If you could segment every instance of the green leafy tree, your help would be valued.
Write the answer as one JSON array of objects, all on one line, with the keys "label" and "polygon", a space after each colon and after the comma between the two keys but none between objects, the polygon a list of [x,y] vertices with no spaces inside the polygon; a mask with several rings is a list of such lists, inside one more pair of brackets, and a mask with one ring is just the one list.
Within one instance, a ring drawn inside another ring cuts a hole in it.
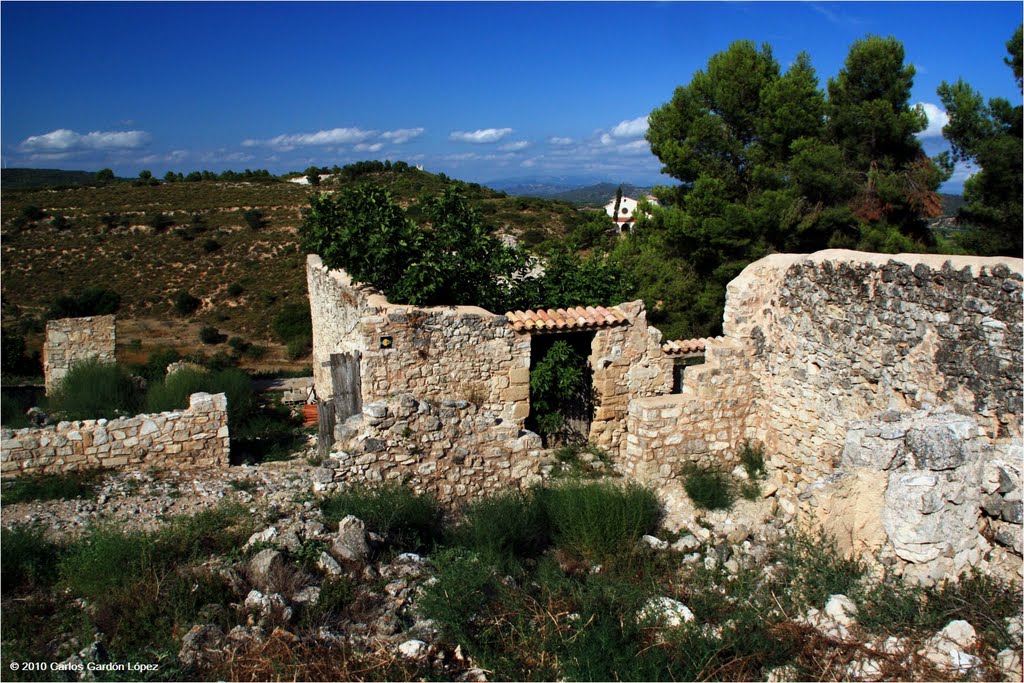
[{"label": "green leafy tree", "polygon": [[320,176],[320,168],[314,166],[308,167],[305,172],[305,176],[310,185],[319,186],[321,181]]},{"label": "green leafy tree", "polygon": [[566,423],[562,410],[565,405],[575,402],[582,393],[587,390],[587,380],[583,370],[586,366],[586,358],[565,341],[560,340],[553,344],[530,372],[530,384],[531,414],[541,434],[547,436],[556,434],[564,430]]},{"label": "green leafy tree", "polygon": [[99,183],[106,184],[111,182],[115,179],[114,172],[110,168],[105,168],[96,172],[96,179]]},{"label": "green leafy tree", "polygon": [[[1001,98],[993,98],[986,104],[980,94],[961,79],[952,85],[944,81],[937,90],[951,120],[942,131],[951,144],[953,160],[972,163],[981,169],[964,184],[965,204],[957,214],[961,222],[973,228],[961,239],[970,250],[989,255],[1022,256],[1021,229],[1024,182],[1022,152],[1024,145],[1022,138],[1022,107]],[[1022,28],[1018,27],[1012,38],[1007,43],[1008,56],[1005,61],[1012,69],[1019,88],[1021,84],[1021,58]]]}]

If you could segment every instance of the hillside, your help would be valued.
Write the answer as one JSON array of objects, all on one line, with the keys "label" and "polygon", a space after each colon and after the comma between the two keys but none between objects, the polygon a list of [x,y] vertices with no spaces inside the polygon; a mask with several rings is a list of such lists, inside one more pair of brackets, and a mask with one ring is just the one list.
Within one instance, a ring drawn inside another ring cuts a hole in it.
[{"label": "hillside", "polygon": [[651,188],[637,186],[627,183],[620,184],[610,183],[599,183],[597,184],[557,193],[550,195],[549,199],[567,201],[579,206],[602,207],[610,200],[614,199],[618,188],[621,187],[624,196],[639,198],[645,196],[651,192]]},{"label": "hillside", "polygon": [[[85,171],[69,171],[56,169],[7,168],[0,170],[0,185],[4,190],[25,189],[34,189],[76,186],[89,186],[97,184],[96,173]],[[120,181],[125,179],[114,179]]]},{"label": "hillside", "polygon": [[[288,304],[306,306],[305,266],[298,233],[311,188],[287,182],[179,182],[135,187],[131,184],[53,189],[11,189],[5,182],[2,193],[2,285],[4,329],[28,333],[29,347],[39,349],[46,310],[61,295],[76,295],[88,288],[107,288],[121,295],[119,342],[127,346],[122,355],[143,361],[147,351],[170,345],[185,353],[199,348],[208,353],[227,348],[224,344],[204,347],[196,342],[199,327],[211,324],[227,337],[237,336],[270,349],[262,365],[299,367],[301,363],[290,363],[272,331],[272,322]],[[529,198],[514,198],[476,184],[464,183],[410,168],[404,172],[374,172],[327,179],[321,190],[371,183],[391,189],[414,221],[422,218],[417,208],[421,197],[434,195],[455,182],[474,201],[494,233],[530,237],[529,243],[560,237],[587,219],[570,205]],[[174,311],[173,296],[183,290],[203,302],[194,314],[183,317]]]}]

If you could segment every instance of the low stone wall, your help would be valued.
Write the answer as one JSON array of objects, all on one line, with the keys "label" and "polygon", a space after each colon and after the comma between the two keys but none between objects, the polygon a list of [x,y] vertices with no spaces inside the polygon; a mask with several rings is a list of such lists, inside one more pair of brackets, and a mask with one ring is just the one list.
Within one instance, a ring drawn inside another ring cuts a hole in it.
[{"label": "low stone wall", "polygon": [[349,484],[359,485],[385,481],[404,481],[418,492],[429,492],[447,505],[485,494],[491,494],[513,487],[521,487],[538,480],[542,459],[540,438],[534,433],[520,430],[516,424],[464,400],[444,400],[439,403],[426,403],[407,394],[364,405],[362,412],[336,427],[334,450],[316,475],[317,489],[325,490]]},{"label": "low stone wall", "polygon": [[46,325],[46,336],[43,348],[44,380],[47,394],[51,392],[75,363],[94,358],[109,363],[115,362],[116,337],[116,321],[113,315],[69,318],[48,321]]},{"label": "low stone wall", "polygon": [[744,441],[756,437],[756,430],[750,426],[749,415],[755,399],[756,384],[750,372],[752,357],[748,349],[730,340],[721,339],[708,342],[704,364],[686,367],[681,393],[639,398],[630,401],[625,421],[627,434],[619,459],[620,466],[634,478],[645,483],[678,477],[684,463],[711,464],[715,462],[728,464],[735,461],[737,448]]},{"label": "low stone wall", "polygon": [[5,478],[26,474],[46,474],[96,468],[135,467],[173,469],[205,468],[226,466],[229,462],[229,433],[227,421],[227,400],[225,394],[196,393],[191,396],[189,408],[182,411],[138,415],[125,418],[62,422],[54,427],[3,430],[0,454],[0,475]]}]

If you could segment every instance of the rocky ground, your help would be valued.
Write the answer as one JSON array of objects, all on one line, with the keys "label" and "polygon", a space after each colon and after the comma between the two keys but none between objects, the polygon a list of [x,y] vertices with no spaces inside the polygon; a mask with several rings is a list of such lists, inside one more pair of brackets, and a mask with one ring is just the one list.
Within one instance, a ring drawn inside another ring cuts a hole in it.
[{"label": "rocky ground", "polygon": [[[303,663],[289,670],[293,677],[312,680],[356,678],[414,678],[425,675],[456,680],[487,680],[488,672],[480,668],[458,647],[441,637],[435,624],[419,615],[415,601],[435,573],[430,558],[411,553],[380,553],[389,540],[368,532],[362,520],[349,516],[336,528],[327,528],[315,497],[324,487],[323,466],[314,460],[312,444],[306,453],[289,461],[210,472],[126,472],[106,476],[95,500],[64,500],[4,505],[1,515],[4,527],[26,522],[42,523],[54,537],[72,536],[92,524],[107,522],[129,529],[153,529],[169,516],[189,515],[231,500],[247,506],[257,526],[239,559],[213,563],[244,598],[229,615],[213,614],[183,635],[177,663],[191,671],[201,671],[230,680],[242,677],[274,678],[274,662],[285,656]],[[918,672],[900,677],[928,680],[936,677],[979,680],[996,674],[1007,680],[1021,680],[1021,647],[985,655],[978,646],[977,625],[955,619],[937,632],[914,638],[879,638],[858,627],[856,607],[848,597],[837,594],[804,614],[788,615],[795,628],[809,629],[831,644],[857,651],[835,673],[836,679],[881,680],[892,677],[893,670]],[[787,498],[777,498],[774,484],[762,484],[760,499],[738,501],[730,511],[705,512],[694,509],[681,491],[663,492],[671,529],[683,527],[679,533],[643,539],[654,551],[675,557],[681,566],[698,564],[734,575],[753,567],[771,573],[770,550],[791,530],[796,508]],[[336,581],[346,581],[352,616],[341,625],[312,632],[299,628],[298,617],[339,585]],[[643,614],[670,629],[700,618],[685,604],[666,596],[650,600]],[[103,659],[103,634],[92,643],[72,645],[65,662],[72,666]],[[313,561],[318,571],[299,571],[291,560],[311,546],[320,550]],[[783,667],[771,671],[769,681],[791,680],[795,674]],[[1010,632],[1021,638],[1021,615],[1007,621]]]}]

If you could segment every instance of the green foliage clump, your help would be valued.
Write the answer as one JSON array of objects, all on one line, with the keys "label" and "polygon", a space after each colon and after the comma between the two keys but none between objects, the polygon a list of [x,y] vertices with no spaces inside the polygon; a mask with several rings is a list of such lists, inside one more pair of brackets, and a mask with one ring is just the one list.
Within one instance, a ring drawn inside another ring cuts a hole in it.
[{"label": "green foliage clump", "polygon": [[207,325],[200,328],[198,335],[200,341],[205,344],[212,345],[221,343],[226,339],[225,335],[222,335],[216,327]]},{"label": "green foliage clump", "polygon": [[735,499],[734,481],[717,467],[701,467],[694,464],[690,464],[683,469],[683,483],[687,494],[697,507],[710,510],[726,509],[730,507]]},{"label": "green foliage clump", "polygon": [[182,409],[188,406],[190,395],[197,392],[205,392],[213,394],[225,393],[227,398],[229,427],[232,432],[243,427],[251,418],[257,407],[249,376],[237,368],[228,368],[213,372],[184,368],[166,377],[163,382],[152,384],[149,388],[145,401],[146,411],[152,413]]},{"label": "green foliage clump", "polygon": [[633,484],[621,486],[607,482],[568,481],[563,484],[539,491],[541,501],[550,522],[553,541],[560,549],[594,562],[607,561],[638,543],[643,535],[656,531],[662,515],[661,507],[655,495],[649,489]]},{"label": "green foliage clump", "polygon": [[258,230],[264,227],[267,223],[263,213],[260,209],[247,209],[243,214],[243,218],[250,229],[254,230]]},{"label": "green foliage clump", "polygon": [[299,338],[312,338],[312,325],[310,309],[308,305],[290,303],[283,306],[272,322],[272,328],[282,342],[287,342]]},{"label": "green foliage clump", "polygon": [[63,295],[57,298],[49,308],[47,312],[47,318],[51,320],[63,318],[71,318],[115,314],[120,307],[122,298],[120,294],[115,291],[104,288],[89,288],[82,291],[77,296],[69,295]]},{"label": "green foliage clump", "polygon": [[566,433],[567,422],[563,413],[565,404],[573,405],[585,400],[585,393],[590,389],[588,379],[585,374],[586,358],[583,354],[566,341],[560,340],[554,343],[534,365],[530,372],[531,419],[535,422],[538,431],[544,438],[559,434],[569,440],[585,438],[581,436]]},{"label": "green foliage clump", "polygon": [[354,515],[365,523],[368,530],[386,536],[395,547],[410,550],[428,549],[442,537],[442,512],[435,499],[428,495],[416,493],[406,486],[396,483],[389,483],[371,489],[351,488],[323,498],[319,504],[326,524],[335,525],[347,515]]},{"label": "green foliage clump", "polygon": [[[942,132],[952,145],[952,160],[976,164],[981,169],[964,183],[965,203],[958,212],[958,220],[969,228],[955,240],[970,251],[986,255],[1002,255],[1020,257],[1023,249],[1021,232],[1024,183],[1024,165],[1022,161],[1024,108],[1001,98],[994,98],[985,103],[981,95],[961,79],[951,85],[943,80],[937,91],[951,119]],[[1006,45],[1009,56],[1005,61],[1011,68],[1019,86],[1021,81],[1022,26],[1018,28]]]},{"label": "green foliage clump", "polygon": [[30,376],[42,376],[42,369],[38,351],[31,354],[26,353],[25,337],[12,330],[4,330],[0,336],[0,371],[5,377]]},{"label": "green foliage clump", "polygon": [[464,520],[455,528],[454,535],[457,544],[473,551],[500,567],[509,568],[522,558],[535,557],[550,545],[550,522],[537,490],[526,493],[507,491],[474,501],[464,510]]},{"label": "green foliage clump", "polygon": [[50,587],[57,579],[57,564],[60,554],[59,546],[46,538],[44,526],[17,525],[4,529],[0,539],[0,586],[4,592],[12,593],[18,591]]},{"label": "green foliage clump", "polygon": [[78,498],[94,498],[103,476],[101,470],[92,469],[79,471],[33,476],[25,476],[4,482],[2,489],[2,503],[9,504],[33,501],[58,500],[66,500]]},{"label": "green foliage clump", "polygon": [[832,594],[853,595],[867,568],[860,561],[843,557],[834,538],[820,531],[817,535],[793,534],[786,536],[776,552],[783,574],[779,580],[789,587],[784,598],[780,596],[784,606],[799,610],[814,607],[820,609]]},{"label": "green foliage clump", "polygon": [[173,296],[173,303],[175,311],[181,316],[189,315],[197,310],[201,304],[201,300],[184,290],[180,290]]},{"label": "green foliage clump", "polygon": [[97,359],[90,359],[73,365],[55,388],[49,399],[50,411],[68,420],[79,420],[139,414],[143,401],[141,387],[124,368],[114,363],[106,363]]}]

